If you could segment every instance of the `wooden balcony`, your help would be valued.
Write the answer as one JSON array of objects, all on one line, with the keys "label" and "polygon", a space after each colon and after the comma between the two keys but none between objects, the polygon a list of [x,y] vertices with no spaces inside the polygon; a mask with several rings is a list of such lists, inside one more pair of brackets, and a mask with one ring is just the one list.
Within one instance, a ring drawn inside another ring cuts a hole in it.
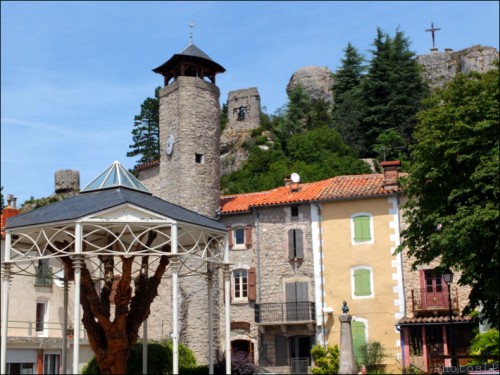
[{"label": "wooden balcony", "polygon": [[[411,292],[412,310],[415,316],[444,315],[449,313],[449,307],[450,307],[448,295],[448,290],[445,286],[442,291],[430,290],[426,288],[420,288],[412,289]],[[457,287],[451,287],[450,291],[451,293],[451,301],[452,313],[455,315],[459,314],[458,295]]]}]

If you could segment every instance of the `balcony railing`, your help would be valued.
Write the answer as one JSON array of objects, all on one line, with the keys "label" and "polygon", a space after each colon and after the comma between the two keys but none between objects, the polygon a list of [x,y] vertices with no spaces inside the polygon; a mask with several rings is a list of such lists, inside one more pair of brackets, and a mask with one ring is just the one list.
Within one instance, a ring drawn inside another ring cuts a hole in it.
[{"label": "balcony railing", "polygon": [[[433,312],[441,310],[445,311],[449,311],[449,300],[447,287],[444,287],[441,291],[429,290],[426,288],[422,288],[412,289],[411,292],[412,308],[414,313],[418,313]],[[450,291],[451,293],[451,307],[454,312],[458,311],[458,297],[457,288],[452,287]]]},{"label": "balcony railing", "polygon": [[257,304],[255,306],[255,323],[274,323],[315,321],[315,302],[305,302],[273,303]]},{"label": "balcony railing", "polygon": [[47,265],[43,265],[41,266],[37,266],[35,267],[36,273],[35,282],[35,286],[42,286],[51,287],[53,282],[52,271],[52,267],[46,266]]},{"label": "balcony railing", "polygon": [[[8,323],[8,336],[27,337],[39,337],[62,338],[63,328],[62,323],[56,322],[43,322],[41,325],[39,322],[31,321],[9,320]],[[67,337],[72,339],[74,334],[74,330],[72,326],[67,327]],[[82,325],[80,332],[80,338],[87,338],[86,331]],[[42,327],[42,330],[37,330],[37,328]]]}]

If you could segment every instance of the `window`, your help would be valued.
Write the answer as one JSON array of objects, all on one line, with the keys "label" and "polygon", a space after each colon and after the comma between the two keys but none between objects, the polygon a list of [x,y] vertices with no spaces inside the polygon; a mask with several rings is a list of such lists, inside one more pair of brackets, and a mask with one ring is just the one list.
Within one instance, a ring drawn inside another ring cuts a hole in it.
[{"label": "window", "polygon": [[233,296],[234,300],[248,299],[248,275],[247,270],[240,269],[233,271],[234,287],[234,291]]},{"label": "window", "polygon": [[372,216],[369,214],[358,214],[352,217],[352,225],[353,243],[373,243],[372,232],[373,232],[372,223]]},{"label": "window", "polygon": [[6,370],[8,374],[33,374],[33,368],[34,364],[32,363],[17,363],[11,362],[13,363],[7,363],[7,368]]},{"label": "window", "polygon": [[372,273],[370,268],[366,267],[359,267],[361,268],[356,268],[352,270],[353,295],[353,298],[366,298],[373,297],[372,282]]},{"label": "window", "polygon": [[236,249],[238,250],[251,248],[252,244],[252,229],[251,225],[236,225],[233,227],[227,227],[228,232],[228,236],[229,246],[232,249]]},{"label": "window", "polygon": [[35,286],[46,286],[51,287],[53,282],[52,278],[51,267],[49,267],[49,259],[39,259],[38,262],[38,266],[35,267],[36,271],[35,284]]},{"label": "window", "polygon": [[203,164],[204,162],[204,156],[203,154],[195,153],[195,162],[198,164]]},{"label": "window", "polygon": [[291,217],[298,217],[299,215],[299,206],[291,206]]},{"label": "window", "polygon": [[44,360],[43,364],[44,368],[44,374],[59,374],[60,360],[60,355],[58,354],[45,354],[44,356]]},{"label": "window", "polygon": [[235,244],[238,245],[243,245],[245,242],[245,232],[244,228],[237,228],[234,230],[234,234]]},{"label": "window", "polygon": [[35,326],[36,328],[36,332],[41,333],[45,332],[45,326],[47,310],[47,302],[45,301],[37,301],[36,306],[36,322]]},{"label": "window", "polygon": [[288,231],[288,256],[290,260],[302,259],[304,258],[303,239],[303,231],[300,229],[292,229]]}]

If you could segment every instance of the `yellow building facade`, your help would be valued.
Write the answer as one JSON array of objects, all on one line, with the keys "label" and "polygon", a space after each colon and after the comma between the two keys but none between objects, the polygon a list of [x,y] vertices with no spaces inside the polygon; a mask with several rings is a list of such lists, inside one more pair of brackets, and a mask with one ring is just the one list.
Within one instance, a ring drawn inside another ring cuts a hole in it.
[{"label": "yellow building facade", "polygon": [[[340,344],[340,325],[339,318],[343,301],[347,302],[349,313],[353,317],[352,326],[354,347],[356,352],[365,343],[380,342],[386,355],[384,363],[399,363],[401,358],[400,334],[395,325],[405,315],[401,254],[393,254],[400,243],[400,214],[401,198],[397,189],[384,189],[385,178],[380,177],[370,182],[363,181],[362,176],[353,176],[348,185],[349,190],[364,189],[364,193],[358,194],[354,192],[351,196],[338,199],[332,198],[321,203],[321,242],[324,309],[326,342],[331,346]],[[377,184],[381,186],[366,187],[371,184]]]}]

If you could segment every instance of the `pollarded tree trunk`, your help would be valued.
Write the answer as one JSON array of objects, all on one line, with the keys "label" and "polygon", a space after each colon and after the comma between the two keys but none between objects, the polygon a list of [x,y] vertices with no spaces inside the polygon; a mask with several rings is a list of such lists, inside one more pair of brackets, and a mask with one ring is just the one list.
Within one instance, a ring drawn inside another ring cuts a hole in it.
[{"label": "pollarded tree trunk", "polygon": [[[143,255],[141,271],[134,281],[135,283],[134,293],[132,297],[131,276],[134,257],[119,256],[122,262],[122,272],[116,287],[116,293],[114,298],[115,308],[114,319],[111,319],[110,308],[110,295],[113,282],[114,256],[99,256],[104,266],[105,274],[104,284],[100,294],[97,293],[89,270],[84,262],[81,271],[81,296],[80,300],[83,310],[82,322],[87,332],[89,342],[94,353],[102,374],[127,374],[127,362],[133,346],[137,341],[139,328],[143,322],[150,314],[150,306],[157,294],[158,287],[169,263],[167,255],[161,256],[155,272],[150,278],[147,274],[148,264],[148,257]],[[62,259],[70,279],[74,281],[74,269],[73,264],[69,257]],[[156,236],[155,232],[150,232],[146,246],[150,246]],[[166,246],[162,249],[166,254],[170,253],[170,246]]]}]

